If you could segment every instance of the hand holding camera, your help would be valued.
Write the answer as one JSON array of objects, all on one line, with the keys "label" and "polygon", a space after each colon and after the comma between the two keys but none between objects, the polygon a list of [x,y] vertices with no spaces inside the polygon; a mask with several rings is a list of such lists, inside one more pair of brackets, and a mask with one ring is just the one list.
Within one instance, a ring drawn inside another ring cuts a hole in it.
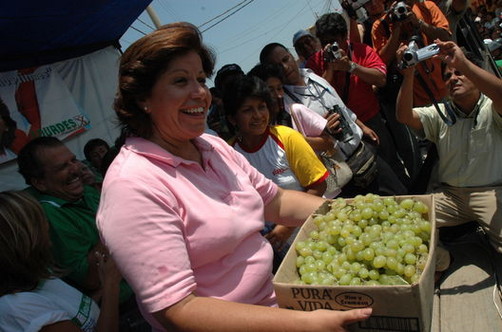
[{"label": "hand holding camera", "polygon": [[[339,105],[335,105],[330,109],[328,110],[328,114],[327,118],[328,118],[327,130],[330,135],[336,139],[341,142],[346,142],[350,141],[354,137],[353,132]],[[339,122],[339,124],[336,123]]]},{"label": "hand holding camera", "polygon": [[342,51],[337,42],[333,42],[332,44],[329,44],[325,47],[324,52],[324,61],[327,62],[334,62],[335,60],[339,60],[343,57]]},{"label": "hand holding camera", "polygon": [[419,48],[417,43],[413,38],[408,45],[408,48],[402,52],[402,57],[398,67],[402,69],[408,68],[430,58],[439,53],[439,46],[435,43],[426,46],[422,48]]}]

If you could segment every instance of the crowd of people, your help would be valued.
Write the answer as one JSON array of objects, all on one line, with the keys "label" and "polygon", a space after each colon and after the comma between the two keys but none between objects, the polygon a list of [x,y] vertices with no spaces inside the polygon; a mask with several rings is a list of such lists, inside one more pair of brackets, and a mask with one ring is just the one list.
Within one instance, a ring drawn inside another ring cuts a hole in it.
[{"label": "crowd of people", "polygon": [[[502,253],[501,208],[502,193],[501,154],[496,152],[502,144],[502,80],[483,68],[483,61],[455,43],[457,19],[467,11],[467,0],[394,2],[371,0],[363,3],[367,14],[364,24],[350,3],[343,4],[347,15],[327,13],[314,22],[315,31],[300,30],[292,37],[296,56],[281,43],[273,42],[263,46],[255,66],[246,74],[236,62],[222,66],[216,74],[214,88],[209,89],[205,82],[214,73],[215,57],[194,25],[184,22],[168,24],[133,43],[121,57],[114,107],[122,132],[112,146],[100,138],[90,140],[84,147],[85,160],[81,161],[56,137],[41,137],[30,140],[18,153],[18,167],[28,186],[23,192],[0,192],[0,325],[2,331],[233,331],[302,331],[345,331],[348,325],[371,317],[371,308],[343,311],[315,310],[307,313],[278,308],[271,280],[303,221],[327,199],[365,194],[398,195],[432,192],[435,196],[437,222],[440,228],[477,220],[496,250]],[[500,5],[471,12],[481,34],[495,42],[500,36]],[[435,43],[435,55],[414,62],[416,49]],[[436,153],[437,163],[427,166],[422,158],[421,143]]]}]

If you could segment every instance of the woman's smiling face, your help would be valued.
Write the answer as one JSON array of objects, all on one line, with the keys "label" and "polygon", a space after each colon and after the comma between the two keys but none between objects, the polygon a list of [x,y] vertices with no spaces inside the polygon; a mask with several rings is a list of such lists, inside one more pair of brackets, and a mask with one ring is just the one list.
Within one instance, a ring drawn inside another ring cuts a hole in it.
[{"label": "woman's smiling face", "polygon": [[154,85],[150,95],[141,105],[150,114],[153,125],[153,141],[160,140],[171,142],[190,140],[202,134],[205,128],[206,114],[211,102],[211,95],[206,84],[206,75],[203,69],[200,57],[196,52],[190,52],[173,60],[168,66],[166,70],[158,79]]},{"label": "woman's smiling face", "polygon": [[233,123],[239,129],[239,133],[243,136],[259,136],[265,133],[269,123],[270,115],[266,102],[262,99],[257,97],[249,97],[246,98],[233,117]]}]

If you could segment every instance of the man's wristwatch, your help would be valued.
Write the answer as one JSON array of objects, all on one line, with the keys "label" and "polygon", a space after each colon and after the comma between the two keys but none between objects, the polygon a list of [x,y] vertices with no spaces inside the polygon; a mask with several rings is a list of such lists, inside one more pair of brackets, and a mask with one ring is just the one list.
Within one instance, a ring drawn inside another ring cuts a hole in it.
[{"label": "man's wristwatch", "polygon": [[348,72],[351,73],[356,69],[357,65],[355,62],[351,62],[350,64],[350,68],[349,68]]}]

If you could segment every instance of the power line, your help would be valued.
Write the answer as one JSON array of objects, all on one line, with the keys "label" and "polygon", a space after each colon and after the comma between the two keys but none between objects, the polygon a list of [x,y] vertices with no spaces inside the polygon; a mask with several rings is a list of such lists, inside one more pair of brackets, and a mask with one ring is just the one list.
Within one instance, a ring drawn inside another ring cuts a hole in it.
[{"label": "power line", "polygon": [[[201,33],[202,33],[208,30],[225,20],[239,11],[253,2],[255,0],[249,0],[248,2],[244,4],[233,12],[224,17],[215,23],[211,25],[207,28],[201,31]],[[239,4],[246,2],[244,1]],[[236,6],[232,7],[235,8]],[[222,13],[220,16],[223,15]],[[210,20],[212,21],[213,20],[215,19]],[[206,24],[207,22],[206,23],[203,24]]]},{"label": "power line", "polygon": [[144,35],[148,34],[131,25],[130,28]]},{"label": "power line", "polygon": [[213,18],[208,21],[205,22],[198,26],[199,29],[213,21],[224,15],[235,8],[240,6],[248,0],[245,0],[241,2],[234,6],[222,13]]},{"label": "power line", "polygon": [[143,21],[143,20],[138,17],[137,20],[139,21],[152,30],[156,30],[156,29],[147,23]]}]

